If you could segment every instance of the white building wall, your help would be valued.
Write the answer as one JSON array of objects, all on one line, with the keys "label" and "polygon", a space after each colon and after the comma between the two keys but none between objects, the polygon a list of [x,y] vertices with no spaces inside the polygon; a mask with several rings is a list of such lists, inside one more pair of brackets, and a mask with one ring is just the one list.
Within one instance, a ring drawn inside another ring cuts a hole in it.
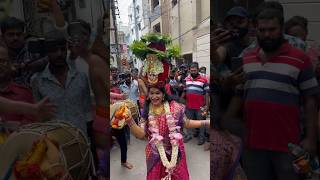
[{"label": "white building wall", "polygon": [[206,35],[201,36],[196,39],[196,50],[193,54],[193,61],[198,62],[200,67],[203,66],[205,66],[207,70],[207,73],[209,76],[210,72],[210,34],[206,34]]},{"label": "white building wall", "polygon": [[19,19],[24,20],[23,4],[23,0],[12,0],[10,6],[9,15],[15,17]]},{"label": "white building wall", "polygon": [[102,17],[104,12],[103,9],[103,0],[82,0],[86,2],[84,7],[80,7],[80,2],[81,0],[74,0],[76,10],[76,14],[77,18],[81,19],[91,24],[91,27],[93,32],[93,36],[95,36],[97,25],[97,20],[101,17]]},{"label": "white building wall", "polygon": [[[136,7],[135,5],[136,11],[136,21],[138,22],[135,22],[134,15],[134,9],[132,0],[130,5],[128,9],[129,21],[128,25],[129,29],[130,38],[129,39],[128,45],[130,45],[135,40],[139,40],[141,37],[142,36],[148,32],[149,30],[146,26],[144,19],[145,17],[145,10],[146,6],[144,3],[145,0],[136,0]],[[139,70],[142,66],[142,61],[133,56],[132,53],[129,53],[133,62],[134,67],[138,68]],[[138,38],[136,38],[136,30],[135,23],[139,24],[140,22],[140,31],[138,28]],[[138,8],[140,10],[137,10],[137,6]],[[130,14],[131,16],[133,18],[130,18]]]},{"label": "white building wall", "polygon": [[307,0],[309,1],[303,0],[280,0],[278,1],[282,3],[284,7],[285,18],[286,20],[293,16],[297,15],[302,16],[308,19],[309,21],[309,39],[315,40],[320,43],[320,0]]},{"label": "white building wall", "polygon": [[149,20],[150,22],[150,9],[149,5],[148,0],[141,0],[142,4],[142,15],[143,25],[141,31],[141,35],[145,35],[145,34],[149,33],[150,29],[149,24],[150,24]]},{"label": "white building wall", "polygon": [[[139,38],[143,35],[142,30],[145,26],[144,17],[145,19],[143,12],[143,8],[144,8],[142,0],[136,0],[136,7],[135,5],[136,11],[136,19],[134,19],[134,11],[133,2],[130,3],[128,10],[129,22],[128,24],[131,38],[130,42],[132,42],[137,39],[141,39]],[[139,28],[136,29],[135,24],[135,23],[140,24],[140,31]],[[138,38],[136,38],[136,30],[138,31]],[[134,21],[136,20],[137,22]]]}]

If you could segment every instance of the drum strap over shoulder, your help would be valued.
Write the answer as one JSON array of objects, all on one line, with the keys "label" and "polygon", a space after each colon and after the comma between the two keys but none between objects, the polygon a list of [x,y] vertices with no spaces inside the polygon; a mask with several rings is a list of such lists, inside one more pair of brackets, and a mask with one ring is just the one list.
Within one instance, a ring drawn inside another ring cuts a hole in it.
[{"label": "drum strap over shoulder", "polygon": [[107,109],[102,106],[97,106],[96,109],[96,113],[99,117],[100,116],[104,118],[108,118],[108,116]]}]

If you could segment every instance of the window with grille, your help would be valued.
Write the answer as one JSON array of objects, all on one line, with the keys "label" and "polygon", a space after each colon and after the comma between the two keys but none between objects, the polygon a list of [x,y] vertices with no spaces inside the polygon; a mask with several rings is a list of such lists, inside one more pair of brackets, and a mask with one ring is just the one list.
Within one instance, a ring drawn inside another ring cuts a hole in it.
[{"label": "window with grille", "polygon": [[172,0],[172,7],[173,7],[177,4],[177,0]]},{"label": "window with grille", "polygon": [[159,0],[152,0],[152,9],[153,9],[159,5]]},{"label": "window with grille", "polygon": [[157,24],[153,26],[153,31],[156,32],[161,33],[161,30],[160,23]]}]

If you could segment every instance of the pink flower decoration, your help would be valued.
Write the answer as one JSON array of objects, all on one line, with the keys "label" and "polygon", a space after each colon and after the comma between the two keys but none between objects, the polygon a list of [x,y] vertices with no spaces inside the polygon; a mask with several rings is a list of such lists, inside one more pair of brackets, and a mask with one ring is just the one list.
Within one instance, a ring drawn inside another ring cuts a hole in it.
[{"label": "pink flower decoration", "polygon": [[159,133],[159,129],[158,129],[154,127],[149,127],[149,130],[154,133]]},{"label": "pink flower decoration", "polygon": [[175,139],[171,140],[170,139],[170,143],[173,145],[177,145],[178,144],[177,140],[173,140]]},{"label": "pink flower decoration", "polygon": [[180,126],[175,126],[173,127],[169,127],[170,132],[171,131],[178,130],[180,129]]},{"label": "pink flower decoration", "polygon": [[178,140],[182,139],[182,135],[179,133],[175,133],[174,136],[174,138]]},{"label": "pink flower decoration", "polygon": [[150,143],[152,142],[156,144],[157,144],[161,143],[164,138],[159,133],[160,130],[159,127],[158,121],[166,121],[167,127],[168,125],[169,132],[168,137],[169,135],[171,145],[178,145],[180,139],[181,140],[183,138],[179,131],[182,128],[179,126],[177,126],[178,119],[173,116],[171,112],[173,111],[172,107],[171,106],[168,113],[166,109],[166,112],[164,116],[155,117],[157,116],[150,115],[148,119],[149,123],[149,129],[152,134],[151,135],[152,139],[151,137]]},{"label": "pink flower decoration", "polygon": [[171,119],[172,120],[168,119],[167,122],[170,124],[174,124],[175,122]]},{"label": "pink flower decoration", "polygon": [[157,142],[155,143],[157,144],[163,140],[163,137],[157,134],[153,134],[152,137],[151,141],[150,139],[151,143],[153,141]]}]

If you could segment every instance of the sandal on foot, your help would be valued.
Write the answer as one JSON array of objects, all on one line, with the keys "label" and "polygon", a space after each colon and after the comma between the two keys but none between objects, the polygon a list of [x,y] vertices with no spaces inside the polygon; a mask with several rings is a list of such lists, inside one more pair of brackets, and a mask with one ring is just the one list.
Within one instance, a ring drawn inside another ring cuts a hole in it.
[{"label": "sandal on foot", "polygon": [[132,169],[133,167],[133,165],[127,162],[125,163],[121,163],[121,167],[122,166],[128,169]]}]

